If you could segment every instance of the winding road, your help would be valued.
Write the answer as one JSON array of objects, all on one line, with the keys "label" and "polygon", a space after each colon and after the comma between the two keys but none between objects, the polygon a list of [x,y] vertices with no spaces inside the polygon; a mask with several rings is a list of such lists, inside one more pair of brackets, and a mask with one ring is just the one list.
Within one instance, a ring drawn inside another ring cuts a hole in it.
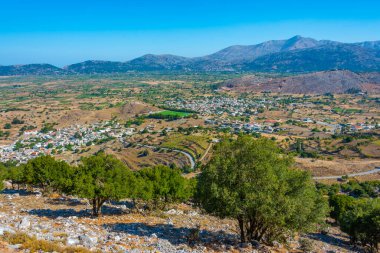
[{"label": "winding road", "polygon": [[312,178],[316,180],[331,179],[339,179],[343,177],[344,176],[352,177],[368,175],[378,173],[380,173],[380,167],[376,167],[375,169],[369,171],[356,173],[349,174],[345,175],[335,176],[326,176],[318,177],[314,177]]}]

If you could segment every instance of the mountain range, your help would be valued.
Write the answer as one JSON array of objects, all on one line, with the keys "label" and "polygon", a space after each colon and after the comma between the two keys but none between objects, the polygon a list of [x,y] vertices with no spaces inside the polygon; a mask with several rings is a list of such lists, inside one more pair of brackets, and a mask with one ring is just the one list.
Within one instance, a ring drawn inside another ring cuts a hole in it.
[{"label": "mountain range", "polygon": [[274,40],[255,45],[242,46],[240,45],[228,47],[217,52],[206,56],[190,58],[172,55],[156,55],[150,54],[125,62],[103,61],[87,61],[70,65],[63,68],[59,68],[49,64],[37,64],[0,66],[0,76],[21,75],[41,75],[64,74],[86,74],[123,73],[133,71],[195,71],[199,72],[206,71],[234,71],[281,72],[296,73],[322,71],[340,69],[358,72],[373,72],[380,71],[380,41],[353,43],[347,43],[325,40],[318,40],[296,36],[286,40]]}]

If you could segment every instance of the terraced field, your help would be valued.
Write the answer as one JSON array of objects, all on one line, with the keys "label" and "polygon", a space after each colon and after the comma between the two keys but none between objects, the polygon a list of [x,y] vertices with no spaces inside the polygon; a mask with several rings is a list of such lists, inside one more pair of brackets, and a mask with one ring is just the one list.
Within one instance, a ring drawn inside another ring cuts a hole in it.
[{"label": "terraced field", "polygon": [[207,148],[209,144],[210,139],[208,137],[199,135],[190,135],[174,134],[169,136],[164,140],[164,141],[161,146],[163,147],[176,149],[183,150],[189,153],[195,158],[199,158],[203,155]]}]

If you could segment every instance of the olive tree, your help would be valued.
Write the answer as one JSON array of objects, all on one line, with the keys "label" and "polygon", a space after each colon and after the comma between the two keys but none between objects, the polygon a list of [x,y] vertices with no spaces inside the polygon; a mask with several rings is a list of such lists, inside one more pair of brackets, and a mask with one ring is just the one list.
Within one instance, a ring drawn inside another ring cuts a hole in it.
[{"label": "olive tree", "polygon": [[[67,191],[67,189],[72,187],[72,183],[73,171],[70,165],[69,165],[64,161],[60,161],[56,160],[51,156],[42,156],[29,160],[26,164],[22,166],[22,177],[21,181],[27,184],[31,185],[35,185],[43,189],[43,191]],[[14,177],[20,176],[16,168]]]},{"label": "olive tree", "polygon": [[6,173],[7,175],[6,171],[7,173],[5,166],[3,166],[0,162],[0,191],[2,191],[4,187],[4,185],[3,180],[6,179]]},{"label": "olive tree", "polygon": [[216,145],[211,161],[204,167],[198,179],[197,196],[198,201],[206,211],[222,218],[229,217],[237,219],[242,243],[253,240],[262,241],[270,243],[274,240],[283,240],[287,234],[297,231],[303,231],[314,228],[316,223],[323,222],[327,211],[327,201],[318,193],[309,173],[291,168],[293,162],[292,158],[282,153],[273,141],[265,138],[256,139],[246,136],[239,136],[237,140],[227,139]]},{"label": "olive tree", "polygon": [[139,190],[137,193],[137,197],[146,200],[152,200],[155,207],[159,207],[162,204],[164,208],[167,203],[182,201],[189,199],[193,192],[191,186],[191,181],[183,177],[181,171],[178,169],[172,169],[165,166],[160,165],[155,167],[143,169],[137,172],[137,176],[139,181]]},{"label": "olive tree", "polygon": [[117,200],[132,196],[135,186],[135,177],[128,167],[125,166],[122,162],[111,155],[107,155],[102,152],[93,156],[82,159],[82,164],[78,166],[75,176],[74,182],[73,193],[81,197],[89,199],[92,205],[94,217],[101,214],[101,208],[105,201],[110,200]]},{"label": "olive tree", "polygon": [[354,199],[352,203],[346,209],[342,210],[338,220],[341,227],[342,231],[346,232],[350,237],[351,243],[363,246],[368,247],[370,252],[378,252],[379,248],[380,240],[380,200],[376,198],[375,199],[364,198],[360,199]]},{"label": "olive tree", "polygon": [[25,183],[23,169],[24,169],[24,165],[19,165],[21,166],[15,166],[8,168],[7,172],[6,179],[10,181],[12,186],[12,189],[14,189],[16,183],[18,189],[20,189],[20,185]]}]

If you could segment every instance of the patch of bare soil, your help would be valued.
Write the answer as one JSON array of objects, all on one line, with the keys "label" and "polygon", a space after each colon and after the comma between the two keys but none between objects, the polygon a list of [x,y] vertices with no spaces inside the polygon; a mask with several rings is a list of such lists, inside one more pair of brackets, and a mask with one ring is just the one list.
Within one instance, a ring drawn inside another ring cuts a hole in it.
[{"label": "patch of bare soil", "polygon": [[296,167],[302,169],[306,170],[311,172],[313,176],[336,176],[348,174],[353,173],[363,172],[372,170],[376,167],[380,167],[380,160],[376,159],[359,159],[353,160],[337,159],[331,160],[333,161],[315,159],[305,158],[296,158]]}]

